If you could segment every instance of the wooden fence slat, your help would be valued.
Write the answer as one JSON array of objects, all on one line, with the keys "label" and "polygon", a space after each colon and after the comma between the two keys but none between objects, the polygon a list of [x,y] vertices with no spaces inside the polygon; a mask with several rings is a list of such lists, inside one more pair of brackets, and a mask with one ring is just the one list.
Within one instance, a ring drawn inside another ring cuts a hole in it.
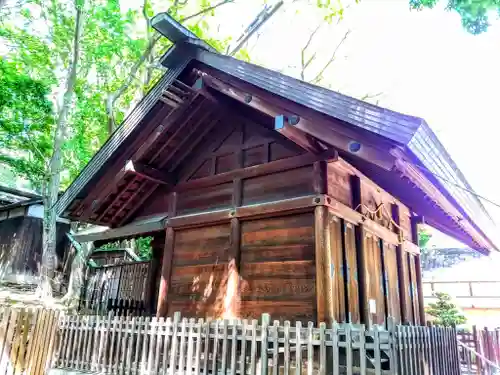
[{"label": "wooden fence slat", "polygon": [[[204,323],[203,319],[200,318],[197,323],[196,326],[196,337],[195,342],[196,340],[195,354],[194,373],[195,375],[199,375],[200,373],[201,350],[202,344],[202,332]],[[236,360],[235,357],[234,360]],[[236,366],[236,364],[233,365]],[[233,375],[235,374],[230,374]]]},{"label": "wooden fence slat", "polygon": [[379,326],[375,325],[373,329],[374,341],[374,360],[375,374],[377,375],[381,375],[381,358],[380,343]]},{"label": "wooden fence slat", "polygon": [[302,342],[301,337],[302,325],[301,321],[297,321],[295,327],[295,375],[301,375],[302,371]]},{"label": "wooden fence slat", "polygon": [[251,344],[250,365],[250,375],[255,375],[256,373],[256,364],[257,338],[257,320],[252,320],[251,333]]},{"label": "wooden fence slat", "polygon": [[118,316],[114,315],[112,320],[111,335],[110,343],[109,348],[109,352],[107,371],[109,373],[114,373],[114,363],[115,341],[117,333]]},{"label": "wooden fence slat", "polygon": [[360,366],[360,374],[362,375],[366,375],[366,361],[367,357],[366,350],[366,332],[365,325],[362,325],[360,329],[360,338],[359,342],[360,348],[359,354]]},{"label": "wooden fence slat", "polygon": [[339,327],[337,323],[335,321],[332,326],[331,337],[332,335],[332,362],[333,374],[335,375],[339,375],[340,373],[339,348],[339,336],[338,331]]},{"label": "wooden fence slat", "polygon": [[284,375],[289,375],[290,369],[290,322],[285,320],[284,325]]},{"label": "wooden fence slat", "polygon": [[140,364],[140,374],[147,374],[148,364],[150,341],[150,333],[152,330],[152,320],[150,317],[146,317],[144,321],[144,328],[142,334],[142,345],[141,349],[142,349]]},{"label": "wooden fence slat", "polygon": [[35,353],[33,365],[33,375],[43,374],[43,372],[40,372],[41,364],[43,360],[43,352],[45,337],[45,333],[47,332],[50,318],[49,311],[44,308],[42,315],[42,321],[40,322],[41,328],[38,332],[35,345],[37,346]]},{"label": "wooden fence slat", "polygon": [[172,321],[170,317],[166,317],[168,318],[165,321],[165,325],[162,332],[163,338],[163,346],[162,363],[161,367],[162,369],[160,373],[166,375],[168,370],[168,352],[170,348],[171,329]]},{"label": "wooden fence slat", "polygon": [[222,374],[226,374],[227,368],[227,359],[228,351],[227,353],[228,339],[228,320],[224,318],[223,323],[222,344],[222,351],[221,366],[221,370]]},{"label": "wooden fence slat", "polygon": [[154,360],[153,368],[153,372],[154,374],[158,374],[160,370],[159,371],[160,359],[160,354],[162,343],[163,342],[165,337],[162,333],[163,328],[164,330],[165,324],[165,320],[162,316],[158,320],[158,327],[156,333],[156,344]]},{"label": "wooden fence slat", "polygon": [[260,335],[261,349],[260,360],[261,364],[260,373],[267,375],[268,365],[268,354],[267,356],[268,348],[268,331],[270,320],[270,315],[265,313],[261,317],[261,337]]},{"label": "wooden fence slat", "polygon": [[178,330],[178,326],[180,318],[180,313],[175,312],[172,327],[172,339],[170,357],[170,364],[169,375],[175,375],[176,371],[177,357],[178,339],[177,334]]},{"label": "wooden fence slat", "polygon": [[182,318],[181,325],[181,332],[179,348],[179,372],[180,374],[184,374],[185,362],[185,348],[186,344],[187,322],[187,318]]},{"label": "wooden fence slat", "polygon": [[[237,359],[236,355],[237,353],[238,339],[237,341],[238,333],[238,325],[236,320],[234,320],[232,325],[231,336],[231,343],[230,364],[230,375],[236,375],[237,365]],[[194,375],[198,375],[197,371]]]},{"label": "wooden fence slat", "polygon": [[[207,375],[208,373],[209,361],[210,338],[210,323],[211,322],[207,321],[204,324],[204,338],[205,336],[204,344],[203,365],[203,375]],[[242,349],[242,352],[244,352],[244,349]]]},{"label": "wooden fence slat", "polygon": [[146,365],[147,373],[148,375],[152,375],[154,358],[153,359],[155,352],[154,352],[156,345],[155,347],[156,342],[158,327],[158,319],[157,317],[153,317],[150,324],[149,344],[148,350],[147,361],[147,367]]},{"label": "wooden fence slat", "polygon": [[130,331],[126,345],[127,349],[126,361],[125,368],[125,374],[132,374],[134,366],[134,360],[133,353],[134,345],[137,345],[136,335],[138,336],[137,331],[138,333],[137,324],[137,318],[135,316],[131,318],[129,327]]},{"label": "wooden fence slat", "polygon": [[241,344],[240,365],[240,374],[242,375],[246,374],[246,363],[247,341],[247,335],[248,323],[246,319],[242,321],[241,336]]},{"label": "wooden fence slat", "polygon": [[218,350],[219,334],[219,321],[217,320],[215,321],[214,336],[213,344],[212,361],[212,374],[216,374],[217,368],[217,354]]},{"label": "wooden fence slat", "polygon": [[141,316],[141,317],[138,318],[137,325],[137,331],[135,347],[134,355],[133,368],[132,366],[133,370],[132,369],[133,374],[139,374],[140,372],[142,348],[143,342],[143,338],[144,334],[143,333],[145,329],[145,318]]},{"label": "wooden fence slat", "polygon": [[191,375],[192,371],[193,363],[192,365],[193,355],[194,334],[195,326],[195,320],[196,319],[193,318],[189,319],[188,328],[187,350],[186,372],[186,375]]},{"label": "wooden fence slat", "polygon": [[129,316],[122,318],[122,322],[121,347],[120,352],[121,354],[120,359],[119,368],[118,372],[123,375],[127,370],[126,363],[127,359],[126,355],[127,351],[127,345],[129,340],[130,330],[131,329],[130,324],[130,316]]},{"label": "wooden fence slat", "polygon": [[279,369],[279,321],[275,320],[272,327],[272,344],[273,342],[272,360],[273,366],[272,371],[272,375],[278,375]]},{"label": "wooden fence slat", "polygon": [[312,375],[313,373],[313,359],[314,355],[313,348],[313,322],[308,322],[307,333],[307,373],[308,375]]},{"label": "wooden fence slat", "polygon": [[[352,338],[352,326],[351,324],[347,324],[345,329],[346,351],[346,364],[347,374],[349,375],[353,375],[353,359]],[[339,364],[336,365],[339,366]]]},{"label": "wooden fence slat", "polygon": [[[46,313],[44,309],[39,309],[37,315],[35,323],[34,321],[34,326],[32,330],[32,334],[30,340],[30,345],[31,347],[29,353],[29,358],[27,364],[27,369],[26,374],[35,374],[36,370],[36,362],[38,354],[40,348],[41,332],[43,332],[43,328],[44,314]],[[2,354],[4,351],[2,348]]]},{"label": "wooden fence slat", "polygon": [[10,357],[12,365],[8,374],[8,375],[12,374],[17,375],[20,371],[20,352],[23,341],[25,338],[23,332],[23,328],[25,323],[25,319],[27,314],[25,309],[21,309],[16,325],[15,334],[12,341],[11,346],[11,355]]}]

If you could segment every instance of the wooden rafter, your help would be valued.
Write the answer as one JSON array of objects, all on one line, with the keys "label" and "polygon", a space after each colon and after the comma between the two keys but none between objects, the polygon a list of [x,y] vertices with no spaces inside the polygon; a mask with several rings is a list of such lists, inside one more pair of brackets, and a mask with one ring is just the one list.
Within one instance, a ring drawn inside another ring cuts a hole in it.
[{"label": "wooden rafter", "polygon": [[395,149],[392,151],[398,158],[395,165],[397,169],[403,176],[409,180],[419,189],[441,210],[460,228],[471,237],[472,240],[477,243],[480,248],[488,249],[492,247],[492,244],[476,229],[443,194],[439,189],[430,182],[420,170],[409,163],[405,161],[405,156],[401,150]]},{"label": "wooden rafter", "polygon": [[126,171],[134,174],[150,181],[158,184],[170,186],[174,184],[174,180],[173,177],[163,172],[148,165],[143,164],[132,160],[129,160],[126,164],[125,169]]},{"label": "wooden rafter", "polygon": [[109,211],[122,197],[123,193],[127,191],[133,184],[138,182],[138,177],[133,177],[123,188],[118,191],[116,195],[111,202],[107,204],[107,205],[101,214],[97,217],[96,221],[98,222],[102,222],[103,218],[106,216]]},{"label": "wooden rafter", "polygon": [[[382,150],[374,146],[364,137],[359,134],[346,131],[339,131],[339,127],[334,124],[334,121],[328,121],[318,115],[310,118],[306,118],[288,110],[286,103],[281,103],[277,105],[266,100],[256,95],[252,91],[242,89],[232,84],[227,83],[201,72],[204,83],[211,88],[220,92],[273,118],[279,116],[283,116],[287,118],[296,118],[299,120],[292,126],[300,132],[290,132],[286,127],[283,132],[285,136],[290,135],[295,138],[294,143],[298,139],[302,147],[309,147],[310,141],[305,138],[302,134],[307,134],[315,140],[332,146],[366,160],[386,170],[390,170],[393,168],[395,159],[392,155],[388,155],[387,150]],[[354,142],[360,146],[354,153],[351,146]]]}]

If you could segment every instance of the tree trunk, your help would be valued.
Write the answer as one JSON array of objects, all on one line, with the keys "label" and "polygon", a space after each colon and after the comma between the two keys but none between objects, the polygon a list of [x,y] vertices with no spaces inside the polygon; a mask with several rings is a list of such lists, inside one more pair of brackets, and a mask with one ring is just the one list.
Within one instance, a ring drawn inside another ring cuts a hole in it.
[{"label": "tree trunk", "polygon": [[77,74],[77,68],[79,57],[80,42],[83,26],[83,13],[84,1],[80,0],[80,2],[75,4],[76,11],[75,24],[75,33],[73,43],[73,56],[70,68],[68,74],[66,90],[63,97],[63,102],[57,120],[53,146],[53,153],[49,165],[47,181],[44,185],[43,194],[44,211],[43,230],[42,261],[41,263],[39,293],[43,297],[52,297],[52,281],[54,280],[56,264],[56,223],[57,217],[56,206],[60,184],[60,176],[62,165],[62,148],[67,130],[67,122],[72,100]]}]

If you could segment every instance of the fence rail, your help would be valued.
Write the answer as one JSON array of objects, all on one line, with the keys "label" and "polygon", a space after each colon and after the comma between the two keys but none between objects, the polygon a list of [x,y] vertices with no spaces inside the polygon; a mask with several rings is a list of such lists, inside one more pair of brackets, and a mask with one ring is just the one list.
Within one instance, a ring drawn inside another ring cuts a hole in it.
[{"label": "fence rail", "polygon": [[359,374],[459,375],[460,371],[457,342],[454,330],[450,328],[394,326],[389,330],[384,330],[377,326],[367,330],[364,325],[336,324],[328,327],[323,323],[316,327],[312,322],[303,327],[301,322],[291,323],[270,322],[266,314],[261,321],[234,320],[208,321],[182,318],[177,313],[173,318],[78,316],[63,317],[60,322],[60,338],[54,366],[61,368],[117,374],[213,375],[217,374],[244,375],[268,374],[272,375]]},{"label": "fence rail", "polygon": [[457,334],[459,345],[459,350],[460,360],[462,367],[467,369],[468,372],[473,371],[474,374],[483,374],[487,375],[495,373],[500,373],[500,329],[490,330],[488,328],[478,329],[475,325],[471,332],[461,332]]}]

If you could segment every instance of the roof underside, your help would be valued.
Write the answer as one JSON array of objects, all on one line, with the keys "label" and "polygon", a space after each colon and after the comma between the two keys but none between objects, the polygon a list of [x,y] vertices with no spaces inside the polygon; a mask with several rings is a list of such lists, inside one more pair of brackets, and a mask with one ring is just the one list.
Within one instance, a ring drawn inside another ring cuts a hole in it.
[{"label": "roof underside", "polygon": [[[120,227],[133,220],[135,211],[156,189],[168,189],[177,182],[176,167],[219,121],[221,112],[237,116],[241,108],[248,107],[236,93],[246,93],[259,97],[264,105],[270,104],[284,113],[294,113],[302,116],[298,128],[322,141],[348,136],[378,151],[382,150],[391,165],[378,165],[368,158],[351,154],[340,147],[341,154],[364,173],[419,214],[423,214],[430,224],[477,249],[491,249],[496,247],[491,241],[491,221],[478,199],[456,186],[471,190],[465,179],[426,123],[421,119],[378,107],[283,75],[269,70],[208,51],[200,47],[203,42],[190,43],[191,34],[185,41],[179,40],[162,61],[168,69],[167,73],[135,109],[91,161],[58,202],[58,214],[78,220],[116,227]],[[190,86],[196,78],[205,75],[221,81],[226,90],[214,86],[200,92]],[[251,115],[270,115],[269,109],[250,107]],[[234,104],[226,105],[213,100],[214,95],[234,101],[239,109]],[[106,188],[93,188],[103,181],[108,181]],[[331,143],[328,145],[338,148],[339,144]]]}]

